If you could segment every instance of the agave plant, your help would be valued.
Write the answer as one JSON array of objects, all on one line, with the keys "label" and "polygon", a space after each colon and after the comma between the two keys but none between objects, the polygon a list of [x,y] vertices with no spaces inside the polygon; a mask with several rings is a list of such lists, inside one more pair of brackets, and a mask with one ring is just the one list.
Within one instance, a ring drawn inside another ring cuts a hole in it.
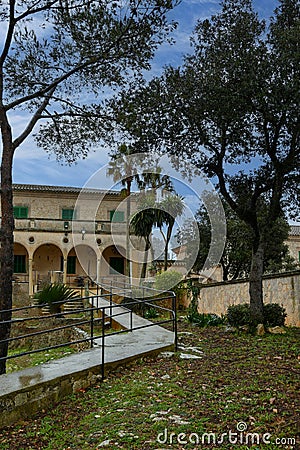
[{"label": "agave plant", "polygon": [[64,284],[55,283],[46,285],[43,289],[35,294],[34,297],[37,301],[38,306],[48,306],[51,313],[56,314],[61,313],[61,308],[63,303],[70,299],[78,297],[78,293],[73,290]]}]

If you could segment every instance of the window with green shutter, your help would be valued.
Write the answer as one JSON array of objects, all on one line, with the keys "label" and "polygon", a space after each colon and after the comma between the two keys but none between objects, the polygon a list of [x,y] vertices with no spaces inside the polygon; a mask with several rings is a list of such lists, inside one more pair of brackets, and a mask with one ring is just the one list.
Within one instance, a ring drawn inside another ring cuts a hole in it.
[{"label": "window with green shutter", "polygon": [[67,261],[67,274],[75,274],[76,272],[76,256],[68,256]]},{"label": "window with green shutter", "polygon": [[[76,272],[76,256],[68,256],[67,259],[67,274],[75,274]],[[61,263],[60,270],[63,271],[63,266],[64,260],[62,256],[61,259]]]},{"label": "window with green shutter", "polygon": [[13,209],[14,218],[18,219],[27,218],[28,218],[28,207],[26,206],[14,206]]},{"label": "window with green shutter", "polygon": [[14,255],[14,273],[26,273],[26,255]]},{"label": "window with green shutter", "polygon": [[111,210],[110,213],[110,221],[113,222],[124,222],[125,220],[124,213],[123,211],[119,211]]},{"label": "window with green shutter", "polygon": [[76,211],[73,209],[62,209],[62,219],[65,220],[71,220],[76,219]]}]

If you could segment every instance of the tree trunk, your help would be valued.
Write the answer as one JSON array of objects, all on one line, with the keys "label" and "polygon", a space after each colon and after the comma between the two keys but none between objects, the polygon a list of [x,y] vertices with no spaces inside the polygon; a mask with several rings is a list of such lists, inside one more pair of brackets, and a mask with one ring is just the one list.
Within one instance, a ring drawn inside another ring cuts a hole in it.
[{"label": "tree trunk", "polygon": [[220,261],[222,269],[223,281],[228,281],[228,270],[226,265],[222,260],[222,259],[221,257],[221,261]]},{"label": "tree trunk", "polygon": [[168,243],[167,241],[164,251],[164,271],[166,271],[168,267]]},{"label": "tree trunk", "polygon": [[250,305],[251,322],[255,325],[263,323],[263,284],[262,286],[264,249],[262,244],[260,241],[258,244],[254,245],[252,253],[251,270],[250,268],[249,283]]},{"label": "tree trunk", "polygon": [[[3,149],[2,153],[1,174],[1,235],[0,264],[0,358],[6,357],[8,350],[8,342],[4,342],[10,337],[11,324],[6,322],[11,320],[12,314],[11,310],[12,306],[12,288],[13,266],[13,232],[14,226],[13,207],[12,184],[12,163],[14,150],[13,148],[11,128],[9,126],[5,112],[2,109],[0,116]],[[0,374],[6,373],[6,360],[0,360]]]},{"label": "tree trunk", "polygon": [[164,256],[164,271],[167,271],[168,267],[168,249],[172,233],[172,229],[173,229],[174,222],[168,225],[166,239],[165,243]]},{"label": "tree trunk", "polygon": [[127,184],[126,191],[127,198],[126,199],[126,248],[125,269],[125,274],[129,279],[129,283],[131,282],[130,279],[131,275],[130,270],[130,262],[131,258],[130,253],[130,227],[131,201],[130,197],[131,191],[131,187],[132,179],[128,177],[126,184]]},{"label": "tree trunk", "polygon": [[148,262],[148,258],[149,250],[151,246],[150,236],[146,237],[144,237],[145,241],[144,258],[144,260],[142,264],[141,277],[141,281],[146,278],[147,268]]}]

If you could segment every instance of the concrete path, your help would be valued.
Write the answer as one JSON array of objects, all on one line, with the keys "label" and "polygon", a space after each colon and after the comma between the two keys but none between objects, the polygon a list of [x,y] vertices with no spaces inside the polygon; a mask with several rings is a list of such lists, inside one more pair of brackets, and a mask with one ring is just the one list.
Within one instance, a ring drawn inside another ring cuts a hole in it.
[{"label": "concrete path", "polygon": [[[41,408],[48,407],[52,403],[56,403],[66,395],[99,382],[102,366],[102,338],[96,338],[94,348],[30,368],[0,376],[0,427],[7,425],[17,420],[33,415]],[[174,333],[167,330],[157,325],[110,336],[106,335],[104,345],[104,365],[105,371],[116,366],[124,364],[146,355],[157,353],[174,348]],[[133,329],[151,324],[151,322],[132,313]],[[130,314],[126,313],[113,319],[119,322],[121,326],[128,329],[130,324]],[[114,305],[113,314],[127,312],[120,306]],[[103,299],[98,299],[98,306],[109,306],[108,302]],[[108,314],[108,310],[104,313]]]}]

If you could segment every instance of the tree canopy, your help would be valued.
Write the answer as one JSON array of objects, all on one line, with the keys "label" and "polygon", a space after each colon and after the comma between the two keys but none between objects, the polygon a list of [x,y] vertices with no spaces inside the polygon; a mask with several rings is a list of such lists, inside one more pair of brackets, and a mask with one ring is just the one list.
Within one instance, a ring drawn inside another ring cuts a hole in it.
[{"label": "tree canopy", "polygon": [[[252,234],[252,230],[245,222],[240,220],[232,209],[223,201],[223,206],[226,214],[227,232],[227,237],[224,251],[220,260],[220,264],[222,268],[223,281],[232,280],[248,277],[250,272],[251,264]],[[200,272],[206,260],[211,242],[211,225],[208,213],[204,207],[201,207],[196,214],[197,223],[189,221],[183,226],[177,238],[179,243],[186,246],[187,263],[191,257],[195,261],[192,269],[196,272]],[[289,225],[284,219],[276,220],[276,226],[270,226],[268,238],[265,245],[264,262],[264,274],[276,273],[284,271],[297,270],[297,262],[290,256],[288,246],[285,241],[288,239]],[[197,248],[198,240],[200,234],[200,243],[197,257],[194,256],[194,249]],[[195,226],[198,226],[198,232],[195,233]],[[193,240],[193,233],[195,237]]]},{"label": "tree canopy", "polygon": [[[0,46],[0,123],[2,150],[1,171],[1,197],[0,310],[5,310],[0,317],[0,321],[5,321],[0,328],[0,355],[6,357],[9,337],[12,297],[13,251],[13,234],[12,167],[15,150],[36,130],[37,143],[50,152],[54,152],[58,160],[72,162],[79,157],[85,157],[92,144],[111,131],[112,121],[103,108],[103,97],[107,97],[110,91],[126,84],[129,78],[136,80],[147,67],[158,45],[166,39],[174,26],[167,18],[168,11],[176,5],[177,0],[126,0],[121,2],[110,0],[93,1],[87,0],[8,0],[0,4],[1,41]],[[28,121],[21,132],[14,127],[14,117],[21,115]],[[0,373],[5,372],[5,361],[0,366]]]},{"label": "tree canopy", "polygon": [[[280,0],[268,23],[260,18],[253,8],[251,0],[223,0],[220,12],[208,19],[199,21],[192,37],[193,52],[186,57],[182,66],[177,68],[167,67],[161,77],[155,78],[147,84],[123,93],[111,108],[121,129],[130,135],[137,150],[152,151],[160,149],[181,158],[182,166],[187,162],[202,170],[215,181],[220,193],[230,207],[241,220],[250,227],[252,234],[252,260],[250,272],[250,301],[253,323],[263,323],[263,302],[262,281],[264,254],[270,226],[276,227],[276,221],[281,219],[285,213],[296,216],[299,212],[299,171],[300,153],[299,148],[300,52],[299,47],[300,19],[299,0]],[[264,213],[260,214],[262,202],[264,206]]]},{"label": "tree canopy", "polygon": [[[107,95],[110,89],[118,88],[150,66],[149,61],[153,56],[158,44],[164,41],[174,25],[168,22],[166,14],[177,3],[169,0],[133,1],[117,2],[109,0],[100,1],[58,0],[44,0],[37,2],[31,0],[19,1],[10,0],[0,6],[0,19],[5,32],[2,47],[2,53],[0,57],[1,97],[3,108],[2,115],[10,111],[26,110],[28,114],[28,125],[14,140],[14,148],[20,145],[33,130],[35,124],[43,119],[43,124],[37,137],[38,143],[49,151],[54,151],[58,158],[71,162],[80,156],[86,156],[90,144],[101,137],[110,126],[100,101],[104,94]],[[98,135],[91,133],[96,127]]]}]

